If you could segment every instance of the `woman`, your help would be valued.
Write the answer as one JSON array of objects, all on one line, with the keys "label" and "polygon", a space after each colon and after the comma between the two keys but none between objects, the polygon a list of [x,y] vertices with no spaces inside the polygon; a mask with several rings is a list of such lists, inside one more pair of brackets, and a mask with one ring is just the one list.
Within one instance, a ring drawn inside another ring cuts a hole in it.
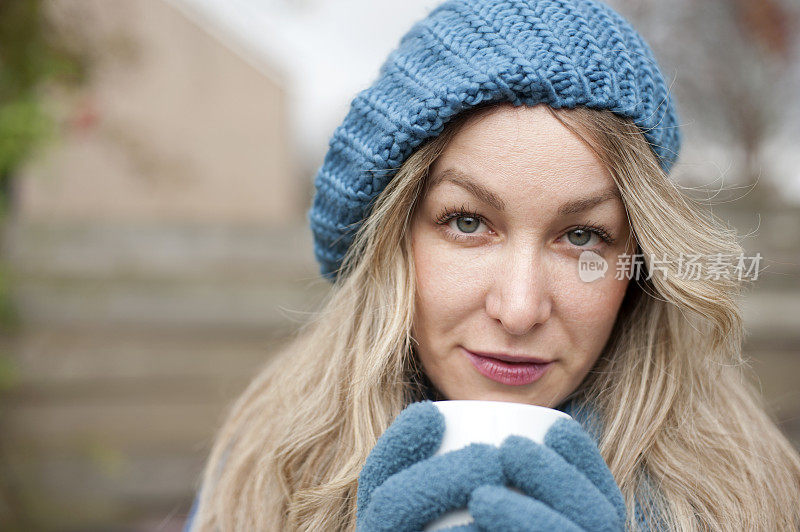
[{"label": "woman", "polygon": [[[759,397],[742,376],[742,322],[737,302],[741,275],[688,275],[680,256],[741,256],[735,236],[683,195],[667,178],[681,144],[673,103],[648,47],[624,19],[602,4],[587,0],[454,0],[442,4],[410,30],[389,57],[372,86],[360,93],[334,136],[316,182],[317,193],[309,216],[322,275],[335,283],[317,319],[305,325],[235,403],[211,450],[191,530],[346,530],[382,527],[381,522],[366,520],[375,482],[375,464],[418,444],[426,433],[409,431],[407,419],[424,422],[429,399],[484,399],[536,404],[564,410],[580,422],[600,460],[599,478],[612,479],[608,528],[688,530],[794,530],[800,522],[800,457],[765,412]],[[515,505],[499,497],[493,507],[496,529],[511,529]],[[531,531],[554,513],[526,498]],[[429,455],[420,455],[393,472],[426,466]],[[574,475],[565,487],[581,498],[585,488]],[[409,496],[418,486],[398,482],[397,497]],[[581,515],[562,514],[576,529]],[[478,499],[479,492],[458,495]]]}]

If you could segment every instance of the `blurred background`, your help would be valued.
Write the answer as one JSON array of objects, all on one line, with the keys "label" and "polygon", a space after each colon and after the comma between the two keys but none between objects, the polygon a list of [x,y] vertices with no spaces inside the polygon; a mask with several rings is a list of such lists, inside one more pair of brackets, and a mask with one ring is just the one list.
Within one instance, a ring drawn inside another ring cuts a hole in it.
[{"label": "blurred background", "polygon": [[[322,161],[329,138],[358,90],[366,87],[402,34],[438,2],[425,0],[1,0],[0,5],[0,475],[0,529],[12,531],[179,531],[190,507],[204,460],[226,408],[262,365],[318,304],[329,286],[317,274],[306,215],[312,199],[314,173]],[[761,253],[763,270],[744,298],[750,377],[759,383],[772,416],[800,448],[800,148],[800,0],[616,0],[611,2],[651,43],[678,102],[686,143],[674,179],[737,229],[749,254]]]}]

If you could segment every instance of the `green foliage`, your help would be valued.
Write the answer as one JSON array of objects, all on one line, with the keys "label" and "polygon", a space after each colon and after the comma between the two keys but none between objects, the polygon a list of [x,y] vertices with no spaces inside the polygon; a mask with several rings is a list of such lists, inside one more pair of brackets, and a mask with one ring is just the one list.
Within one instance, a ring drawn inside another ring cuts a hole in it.
[{"label": "green foliage", "polygon": [[[9,101],[0,103],[0,174],[8,180],[16,167],[29,156],[35,147],[51,136],[53,128],[52,120],[44,111],[38,99],[32,94],[21,95]],[[4,186],[3,190],[7,190]]]},{"label": "green foliage", "polygon": [[[46,4],[41,0],[0,0],[0,238],[9,200],[10,182],[20,166],[45,142],[55,137],[57,123],[45,104],[49,89],[55,86],[64,87],[78,84],[85,79],[86,64],[80,51],[80,40],[49,23],[44,8]],[[0,440],[0,530],[38,530],[36,514],[42,514],[33,510],[33,502],[43,499],[32,491],[28,481],[13,470]],[[18,379],[16,365],[4,348],[4,339],[13,335],[17,320],[9,293],[9,277],[4,257],[0,254],[0,414],[3,406],[2,398],[7,393],[12,393]]]},{"label": "green foliage", "polygon": [[[43,143],[55,137],[55,121],[48,111],[45,102],[47,87],[57,84],[63,86],[76,85],[85,80],[87,65],[81,54],[79,41],[50,23],[45,13],[43,0],[0,0],[0,227],[7,213],[10,182],[19,167]],[[8,273],[0,255],[0,335],[8,334],[16,321],[9,295]],[[0,390],[10,387],[14,379],[13,366],[0,351]]]},{"label": "green foliage", "polygon": [[12,388],[17,378],[17,371],[16,367],[8,357],[0,353],[0,392],[6,391]]},{"label": "green foliage", "polygon": [[[17,317],[11,304],[10,305],[9,282],[10,275],[7,267],[0,256],[0,335],[9,334],[17,324]],[[2,389],[2,375],[0,375],[0,389]],[[2,355],[2,346],[0,346],[0,358]],[[0,369],[1,374],[3,369]]]},{"label": "green foliage", "polygon": [[9,182],[16,170],[33,152],[35,148],[51,137],[54,131],[54,121],[43,105],[43,90],[49,83],[76,84],[85,78],[86,66],[74,42],[65,34],[56,30],[46,19],[41,0],[0,1],[0,196],[6,195],[9,189]]}]

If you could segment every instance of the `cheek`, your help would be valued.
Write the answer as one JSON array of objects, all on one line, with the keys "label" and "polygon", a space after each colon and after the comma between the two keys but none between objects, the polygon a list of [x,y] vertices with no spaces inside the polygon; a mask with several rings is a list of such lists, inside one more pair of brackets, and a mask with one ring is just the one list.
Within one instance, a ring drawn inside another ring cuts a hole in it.
[{"label": "cheek", "polygon": [[485,277],[476,272],[476,262],[466,262],[446,244],[434,236],[424,234],[412,238],[413,254],[416,273],[417,307],[426,314],[433,314],[443,319],[460,317],[474,307],[474,303],[481,292],[480,279]]},{"label": "cheek", "polygon": [[561,315],[569,334],[577,344],[585,346],[581,351],[589,358],[597,356],[607,341],[614,324],[629,281],[628,279],[615,279],[612,272],[612,276],[589,283],[571,280],[564,283],[561,289],[561,294],[557,303],[561,311]]}]

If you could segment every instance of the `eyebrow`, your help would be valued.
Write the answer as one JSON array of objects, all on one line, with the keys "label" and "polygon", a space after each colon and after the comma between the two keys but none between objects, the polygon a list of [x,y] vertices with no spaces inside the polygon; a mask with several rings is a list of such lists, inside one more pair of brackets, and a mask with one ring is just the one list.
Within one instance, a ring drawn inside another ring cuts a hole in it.
[{"label": "eyebrow", "polygon": [[574,200],[563,204],[558,208],[558,213],[561,217],[586,211],[598,205],[615,198],[621,201],[621,195],[617,187],[613,186],[603,191],[595,196]]},{"label": "eyebrow", "polygon": [[442,183],[447,182],[457,185],[493,208],[498,211],[504,211],[505,207],[505,203],[495,194],[488,189],[476,182],[471,180],[469,176],[458,170],[449,168],[432,177],[430,184],[430,190]]},{"label": "eyebrow", "polygon": [[[431,178],[430,190],[442,183],[447,182],[457,185],[488,205],[499,211],[504,211],[505,203],[494,193],[480,184],[470,179],[468,175],[456,169],[450,168],[439,173]],[[611,199],[615,198],[621,201],[621,194],[616,186],[612,186],[596,195],[569,201],[558,207],[558,216],[565,216],[582,212],[590,209]]]}]

